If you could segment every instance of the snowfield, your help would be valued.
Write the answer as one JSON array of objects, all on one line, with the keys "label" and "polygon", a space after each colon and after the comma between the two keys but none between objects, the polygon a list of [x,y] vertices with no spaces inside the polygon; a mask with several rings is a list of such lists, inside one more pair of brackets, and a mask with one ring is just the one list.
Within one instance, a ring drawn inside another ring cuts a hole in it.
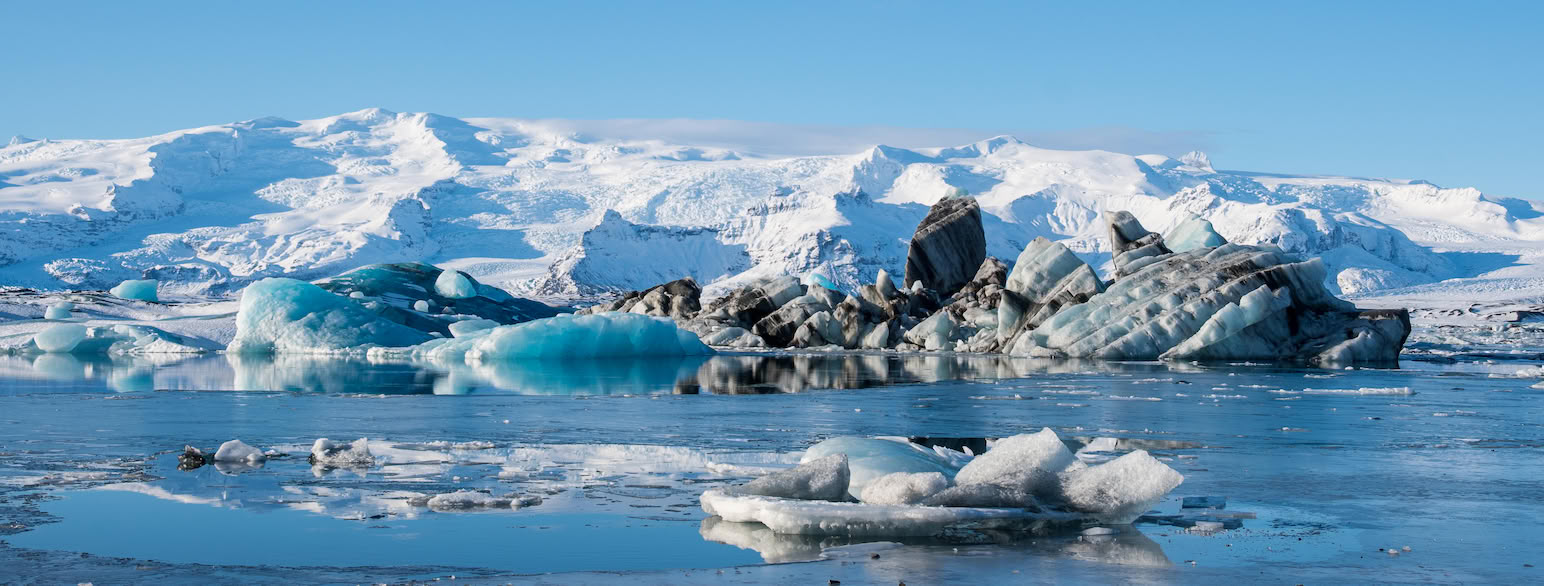
[{"label": "snowfield", "polygon": [[958,147],[919,149],[878,146],[856,153],[786,156],[757,149],[607,137],[602,123],[581,134],[556,121],[456,118],[370,109],[306,122],[265,118],[129,140],[16,140],[0,152],[0,283],[43,289],[107,289],[127,279],[156,279],[163,295],[226,295],[264,277],[319,278],[371,263],[425,261],[531,298],[569,300],[638,289],[689,275],[704,285],[708,298],[761,277],[817,273],[848,290],[904,268],[908,238],[931,204],[957,187],[975,195],[983,206],[988,255],[1011,260],[1037,236],[1060,242],[1104,273],[1110,272],[1103,211],[1129,210],[1158,232],[1187,231],[1195,216],[1208,220],[1229,243],[1275,245],[1293,253],[1323,257],[1329,291],[1357,299],[1395,293],[1402,299],[1536,299],[1544,272],[1544,204],[1412,181],[1220,171],[1200,152],[1181,157],[1041,149],[1005,135]]}]

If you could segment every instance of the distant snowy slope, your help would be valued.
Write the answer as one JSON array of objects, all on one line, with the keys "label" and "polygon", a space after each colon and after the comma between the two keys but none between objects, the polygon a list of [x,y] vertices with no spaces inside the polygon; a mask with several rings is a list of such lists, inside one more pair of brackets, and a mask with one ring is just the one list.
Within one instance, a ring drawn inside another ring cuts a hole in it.
[{"label": "distant snowy slope", "polygon": [[[1321,256],[1329,266],[1327,285],[1340,293],[1368,295],[1456,278],[1536,278],[1543,277],[1544,205],[1411,181],[1217,171],[1203,153],[1171,157],[1036,148],[1007,135],[949,148],[911,149],[877,146],[855,153],[795,156],[757,155],[752,135],[733,149],[718,135],[709,147],[640,138],[636,120],[608,138],[604,123],[457,118],[370,110],[299,122],[268,118],[128,140],[14,140],[0,150],[0,284],[53,288],[106,288],[126,278],[151,277],[168,282],[170,291],[221,294],[264,276],[320,277],[374,262],[421,260],[459,269],[522,294],[566,299],[637,288],[689,275],[715,290],[761,276],[823,272],[841,286],[869,282],[880,269],[900,273],[910,233],[932,203],[954,187],[971,192],[984,206],[989,253],[1009,261],[1036,235],[1058,240],[1097,264],[1109,259],[1100,214],[1107,209],[1128,209],[1153,229],[1166,230],[1196,213],[1232,242],[1274,244],[1293,252]],[[693,122],[694,133],[712,123]]]}]

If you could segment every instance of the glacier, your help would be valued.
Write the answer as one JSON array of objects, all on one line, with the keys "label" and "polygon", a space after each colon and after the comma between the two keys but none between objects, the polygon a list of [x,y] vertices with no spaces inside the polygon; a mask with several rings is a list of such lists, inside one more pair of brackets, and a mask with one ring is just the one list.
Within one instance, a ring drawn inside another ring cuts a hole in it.
[{"label": "glacier", "polygon": [[582,134],[559,121],[454,117],[369,109],[313,120],[255,119],[134,139],[17,141],[0,149],[0,282],[40,289],[106,289],[126,280],[158,279],[162,295],[229,295],[265,277],[314,279],[373,264],[419,259],[526,297],[562,301],[632,290],[683,277],[695,278],[710,298],[764,278],[818,273],[846,292],[875,281],[878,271],[904,275],[909,243],[903,238],[944,195],[967,189],[978,201],[988,256],[1011,260],[1036,237],[1062,244],[1104,275],[1113,271],[1102,218],[1107,211],[1129,210],[1168,237],[1179,253],[1211,237],[1191,232],[1195,216],[1208,221],[1227,243],[1276,246],[1290,254],[1324,258],[1323,286],[1340,295],[1449,295],[1515,296],[1517,289],[1492,283],[1537,284],[1544,275],[1544,204],[1412,180],[1272,174],[1218,169],[1210,158],[1042,149],[1005,136],[949,148],[907,148],[879,145],[861,152],[787,156],[748,137],[736,144],[705,146],[618,136],[593,123]]}]

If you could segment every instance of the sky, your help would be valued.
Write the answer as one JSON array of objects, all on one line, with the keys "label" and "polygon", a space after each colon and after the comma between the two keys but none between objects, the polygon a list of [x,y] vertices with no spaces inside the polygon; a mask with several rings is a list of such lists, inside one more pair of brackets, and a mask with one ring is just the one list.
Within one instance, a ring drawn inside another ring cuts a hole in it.
[{"label": "sky", "polygon": [[125,138],[268,116],[307,120],[370,107],[464,117],[745,121],[744,129],[789,125],[819,136],[904,143],[1012,134],[1041,146],[1174,155],[1205,149],[1218,169],[1425,179],[1446,187],[1473,186],[1493,194],[1544,199],[1536,171],[1544,157],[1544,35],[1536,34],[1544,2],[964,2],[444,2],[6,2],[0,77],[0,137]]}]

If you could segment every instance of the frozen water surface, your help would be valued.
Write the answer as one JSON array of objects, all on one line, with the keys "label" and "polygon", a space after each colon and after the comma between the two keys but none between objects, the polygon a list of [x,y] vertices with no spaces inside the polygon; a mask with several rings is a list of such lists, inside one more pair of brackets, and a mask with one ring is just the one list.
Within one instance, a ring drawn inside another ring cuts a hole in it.
[{"label": "frozen water surface", "polygon": [[[1529,520],[1544,517],[1543,410],[1533,362],[1459,358],[1452,363],[1407,361],[1401,370],[1312,370],[1248,364],[1101,363],[939,355],[742,355],[564,362],[507,361],[495,366],[297,356],[93,356],[46,354],[0,360],[0,569],[46,583],[366,582],[444,579],[557,583],[624,582],[952,583],[965,582],[1523,582],[1537,580],[1544,536]],[[921,538],[779,535],[758,524],[728,522],[701,512],[700,495],[797,465],[809,446],[836,436],[891,437],[981,454],[991,440],[1045,429],[1052,428],[1081,462],[1097,466],[1141,449],[1184,475],[1184,483],[1133,525],[1079,526],[1039,535],[986,532]],[[371,462],[309,457],[320,438],[372,454]],[[265,456],[215,462],[216,448],[237,439]],[[209,457],[201,466],[182,454],[189,444]]]}]

